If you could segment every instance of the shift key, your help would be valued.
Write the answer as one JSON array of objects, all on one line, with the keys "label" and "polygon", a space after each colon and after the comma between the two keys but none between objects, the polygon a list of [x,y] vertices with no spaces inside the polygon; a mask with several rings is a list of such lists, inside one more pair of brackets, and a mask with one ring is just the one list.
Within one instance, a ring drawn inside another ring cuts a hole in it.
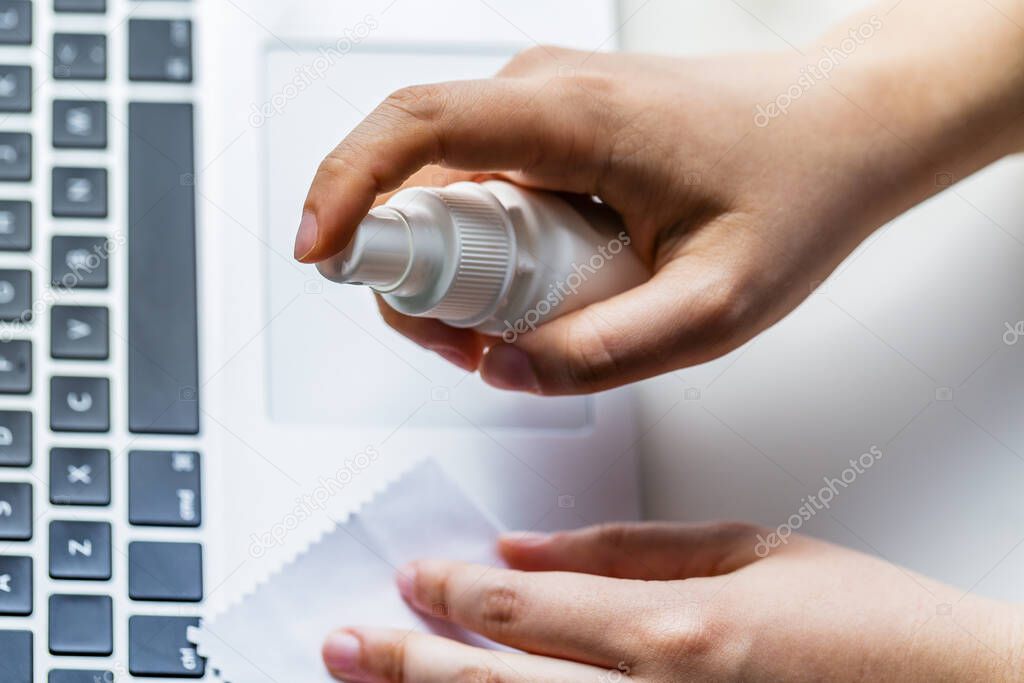
[{"label": "shift key", "polygon": [[201,523],[201,499],[200,454],[189,451],[152,451],[136,450],[129,453],[129,520],[132,525],[198,527]]}]

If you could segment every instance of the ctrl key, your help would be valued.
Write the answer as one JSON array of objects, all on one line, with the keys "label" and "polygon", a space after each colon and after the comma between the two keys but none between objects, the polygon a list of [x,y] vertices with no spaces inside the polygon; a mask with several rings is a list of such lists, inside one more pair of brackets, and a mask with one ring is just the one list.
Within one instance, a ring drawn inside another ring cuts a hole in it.
[{"label": "ctrl key", "polygon": [[134,676],[202,678],[205,672],[205,660],[197,654],[195,647],[187,638],[187,628],[199,626],[199,618],[154,616],[131,616],[129,620],[129,672]]},{"label": "ctrl key", "polygon": [[33,644],[32,633],[28,631],[0,630],[0,679],[6,683],[33,683],[33,661],[32,654]]}]

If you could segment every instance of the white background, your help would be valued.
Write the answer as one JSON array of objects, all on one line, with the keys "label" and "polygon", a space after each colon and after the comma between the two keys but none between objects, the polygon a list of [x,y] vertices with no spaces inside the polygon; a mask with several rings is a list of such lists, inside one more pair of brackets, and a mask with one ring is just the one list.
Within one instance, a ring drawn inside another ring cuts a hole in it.
[{"label": "white background", "polygon": [[[888,225],[861,247],[800,309],[758,339],[720,361],[646,382],[641,386],[640,431],[647,516],[673,519],[740,518],[778,527],[823,485],[823,477],[838,477],[849,461],[875,445],[883,451],[882,459],[837,496],[830,514],[819,513],[802,530],[869,552],[978,593],[1015,600],[1024,598],[1024,349],[1024,340],[1011,347],[1002,341],[1006,323],[1024,320],[1024,160],[1018,156],[972,177]],[[715,2],[623,0],[620,13],[624,49],[686,54],[733,50],[787,50],[805,43],[859,6],[852,2],[749,0]],[[700,400],[684,400],[687,387],[700,390]]]}]

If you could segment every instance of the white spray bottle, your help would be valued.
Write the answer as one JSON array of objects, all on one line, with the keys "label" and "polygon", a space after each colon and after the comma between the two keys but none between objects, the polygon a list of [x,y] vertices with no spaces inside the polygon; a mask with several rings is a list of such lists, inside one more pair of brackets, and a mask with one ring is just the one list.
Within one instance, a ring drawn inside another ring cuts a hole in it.
[{"label": "white spray bottle", "polygon": [[396,194],[384,205],[374,208],[360,224],[346,249],[317,266],[323,276],[336,282],[369,286],[381,295],[388,305],[405,315],[436,318],[455,327],[471,328],[510,342],[547,321],[642,283],[651,275],[634,251],[618,215],[605,205],[586,198],[574,201],[557,194],[527,189],[505,181],[491,180],[480,183],[462,181],[443,188],[412,187]]}]

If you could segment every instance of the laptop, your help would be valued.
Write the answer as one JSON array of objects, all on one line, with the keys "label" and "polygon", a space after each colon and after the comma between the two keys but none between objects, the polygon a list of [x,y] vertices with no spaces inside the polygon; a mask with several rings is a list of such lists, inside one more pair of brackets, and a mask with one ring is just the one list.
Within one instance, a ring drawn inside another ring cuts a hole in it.
[{"label": "laptop", "polygon": [[612,1],[396,0],[271,2],[262,0],[0,0],[0,679],[5,683],[214,678],[187,638],[187,628],[245,593],[422,458],[432,457],[508,528],[555,529],[639,516],[636,438],[629,392],[547,399],[498,392],[387,329],[366,292],[326,282],[290,256],[305,191],[320,158],[389,92],[409,83],[490,76],[514,53],[535,43],[556,43],[594,50],[615,46],[616,20]]}]

